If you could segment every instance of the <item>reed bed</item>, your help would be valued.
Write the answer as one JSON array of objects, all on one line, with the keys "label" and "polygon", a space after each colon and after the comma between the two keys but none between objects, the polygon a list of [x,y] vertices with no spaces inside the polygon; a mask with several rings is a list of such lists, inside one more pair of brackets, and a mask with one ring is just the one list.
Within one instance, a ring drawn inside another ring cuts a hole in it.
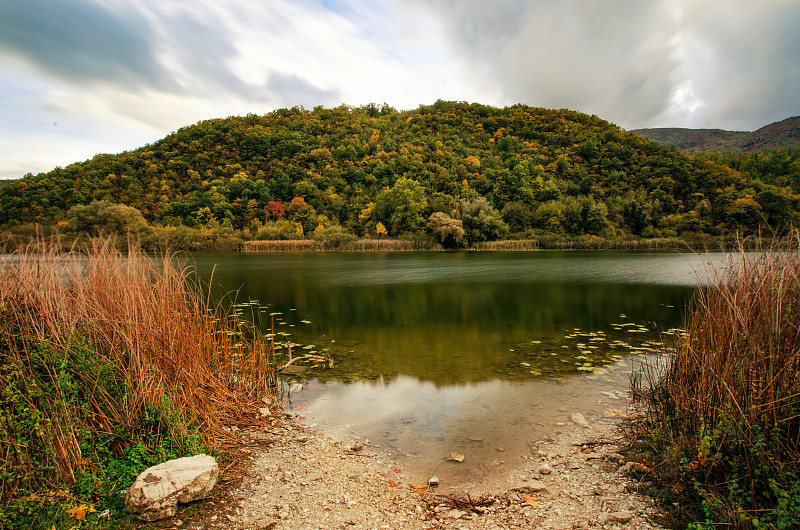
[{"label": "reed bed", "polygon": [[237,319],[231,310],[211,304],[206,290],[192,274],[185,261],[173,254],[152,258],[133,248],[124,254],[116,250],[113,239],[93,239],[82,251],[60,252],[57,244],[40,242],[0,259],[0,399],[4,408],[0,420],[0,464],[7,472],[0,476],[0,500],[6,500],[21,492],[79,482],[101,453],[116,457],[135,444],[143,444],[149,452],[162,435],[173,438],[169,445],[177,446],[194,437],[208,444],[226,432],[222,429],[254,422],[263,398],[274,395],[275,383],[271,345],[264,342],[260,333]]},{"label": "reed bed", "polygon": [[[632,238],[620,238],[606,239],[591,235],[571,236],[552,234],[542,234],[540,237],[482,242],[476,244],[476,250],[497,251],[553,250],[593,250],[597,249],[618,250],[642,250],[681,249],[689,247],[695,248],[691,241],[675,238],[652,238],[648,239]],[[704,244],[700,244],[697,248],[704,248]],[[702,243],[710,243],[707,240]]]},{"label": "reed bed", "polygon": [[398,251],[438,250],[442,247],[427,241],[421,241],[409,239],[361,239],[338,244],[332,247],[326,246],[323,242],[312,240],[261,240],[245,242],[243,248],[245,252],[309,252],[342,251],[350,252],[371,251],[381,252]]},{"label": "reed bed", "polygon": [[744,244],[723,268],[709,271],[710,285],[699,290],[685,321],[686,334],[678,337],[674,356],[666,370],[648,372],[645,378],[634,382],[634,395],[647,412],[633,434],[648,444],[656,474],[671,481],[671,491],[682,491],[700,500],[701,524],[723,524],[738,527],[796,528],[800,523],[800,392],[800,234],[792,238],[757,251],[746,251]]},{"label": "reed bed", "polygon": [[244,242],[243,249],[244,252],[303,252],[316,251],[320,250],[315,240],[305,239],[303,240],[259,240]]}]

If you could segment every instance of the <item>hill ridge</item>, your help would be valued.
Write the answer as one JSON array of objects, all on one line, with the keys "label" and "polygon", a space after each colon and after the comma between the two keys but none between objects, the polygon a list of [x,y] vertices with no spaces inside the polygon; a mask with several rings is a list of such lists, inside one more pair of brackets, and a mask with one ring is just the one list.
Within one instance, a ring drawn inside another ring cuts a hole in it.
[{"label": "hill ridge", "polygon": [[692,128],[647,128],[630,130],[630,133],[667,145],[671,145],[682,151],[689,152],[725,151],[740,152],[761,152],[776,149],[800,149],[800,116],[794,116],[764,126],[754,131],[732,131],[720,129]]}]

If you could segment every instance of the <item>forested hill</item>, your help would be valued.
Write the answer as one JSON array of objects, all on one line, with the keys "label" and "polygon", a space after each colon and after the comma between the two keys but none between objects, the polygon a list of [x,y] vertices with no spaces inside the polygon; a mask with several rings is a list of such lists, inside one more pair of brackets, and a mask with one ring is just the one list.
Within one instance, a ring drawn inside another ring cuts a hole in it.
[{"label": "forested hill", "polygon": [[80,205],[119,204],[138,209],[150,226],[230,227],[254,236],[260,229],[263,237],[301,237],[329,227],[339,227],[357,236],[454,235],[458,224],[466,232],[462,244],[535,233],[587,234],[608,237],[631,235],[650,237],[698,233],[753,232],[766,223],[779,228],[793,222],[800,206],[800,164],[796,151],[731,159],[692,156],[629,133],[597,117],[566,110],[551,110],[518,105],[505,108],[442,101],[401,113],[387,106],[279,109],[268,114],[208,120],[181,129],[149,146],[116,155],[99,155],[87,161],[0,185],[0,228],[31,222],[79,227],[88,210]]},{"label": "forested hill", "polygon": [[800,149],[800,117],[792,117],[781,121],[770,124],[752,132],[740,131],[730,131],[715,129],[657,128],[632,130],[631,133],[668,145],[674,146],[680,150],[689,152],[702,151],[709,151],[760,152],[778,149]]}]

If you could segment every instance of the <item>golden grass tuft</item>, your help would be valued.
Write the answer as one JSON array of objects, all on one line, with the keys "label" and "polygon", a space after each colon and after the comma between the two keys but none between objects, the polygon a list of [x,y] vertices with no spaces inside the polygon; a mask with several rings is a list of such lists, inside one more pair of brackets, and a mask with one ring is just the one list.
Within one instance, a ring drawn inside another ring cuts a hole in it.
[{"label": "golden grass tuft", "polygon": [[[254,422],[261,399],[272,395],[275,385],[270,346],[252,326],[238,320],[232,311],[211,303],[206,290],[193,275],[185,259],[172,253],[152,258],[133,248],[124,254],[116,250],[112,239],[94,239],[79,251],[60,252],[57,243],[35,243],[23,250],[0,258],[1,355],[27,371],[18,376],[33,382],[33,370],[52,370],[51,378],[57,376],[58,367],[34,366],[34,343],[43,343],[54,349],[70,349],[84,343],[114,367],[124,392],[114,396],[87,373],[87,384],[95,385],[85,406],[91,409],[91,424],[76,425],[77,412],[65,407],[68,401],[52,395],[52,407],[37,413],[43,416],[41,438],[47,438],[45,445],[52,448],[47,461],[31,465],[54,467],[57,480],[72,480],[89,455],[81,455],[81,429],[107,435],[124,424],[125,432],[135,430],[147,415],[148,406],[170,403],[185,421],[171,429],[186,438],[194,425],[207,443],[223,432],[221,427]],[[15,446],[15,440],[0,439],[0,460],[24,462],[24,447]],[[0,435],[14,430],[0,430]]]}]

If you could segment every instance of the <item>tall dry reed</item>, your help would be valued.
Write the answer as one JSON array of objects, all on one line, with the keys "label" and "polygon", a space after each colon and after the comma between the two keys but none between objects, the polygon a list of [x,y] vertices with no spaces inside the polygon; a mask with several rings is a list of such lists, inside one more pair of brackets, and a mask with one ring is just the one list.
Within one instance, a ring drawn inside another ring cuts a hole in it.
[{"label": "tall dry reed", "polygon": [[[195,279],[185,261],[173,254],[152,258],[133,248],[124,255],[115,249],[112,239],[95,239],[80,251],[61,253],[57,244],[39,243],[0,259],[0,344],[2,357],[20,373],[2,372],[0,376],[34,382],[44,369],[48,380],[58,378],[59,367],[36,362],[36,350],[42,345],[63,352],[82,344],[113,367],[118,380],[110,387],[100,383],[99,374],[85,373],[84,386],[91,386],[86,402],[78,405],[57,395],[49,396],[49,405],[37,411],[46,461],[37,461],[14,439],[0,439],[0,457],[4,463],[55,469],[54,481],[74,480],[77,471],[91,456],[81,454],[81,441],[88,436],[113,435],[123,441],[126,432],[135,432],[148,415],[149,406],[167,404],[180,412],[181,424],[171,426],[172,436],[189,437],[190,424],[198,427],[206,442],[222,431],[220,427],[254,420],[262,398],[271,395],[275,382],[269,345],[264,342],[261,334],[236,318],[233,312],[211,303],[205,288]],[[15,425],[4,425],[0,434],[14,433]],[[75,409],[76,405],[89,408],[90,415]]]},{"label": "tall dry reed", "polygon": [[689,482],[706,501],[707,512],[714,512],[721,522],[743,524],[774,515],[775,521],[792,521],[790,503],[795,503],[794,513],[800,513],[800,490],[797,486],[797,471],[800,466],[800,236],[795,236],[764,250],[746,251],[743,245],[721,269],[709,271],[710,285],[700,289],[686,318],[686,334],[679,336],[671,363],[660,378],[650,374],[649,388],[635,387],[636,394],[647,409],[645,432],[638,433],[657,447],[667,468],[664,473]]}]

